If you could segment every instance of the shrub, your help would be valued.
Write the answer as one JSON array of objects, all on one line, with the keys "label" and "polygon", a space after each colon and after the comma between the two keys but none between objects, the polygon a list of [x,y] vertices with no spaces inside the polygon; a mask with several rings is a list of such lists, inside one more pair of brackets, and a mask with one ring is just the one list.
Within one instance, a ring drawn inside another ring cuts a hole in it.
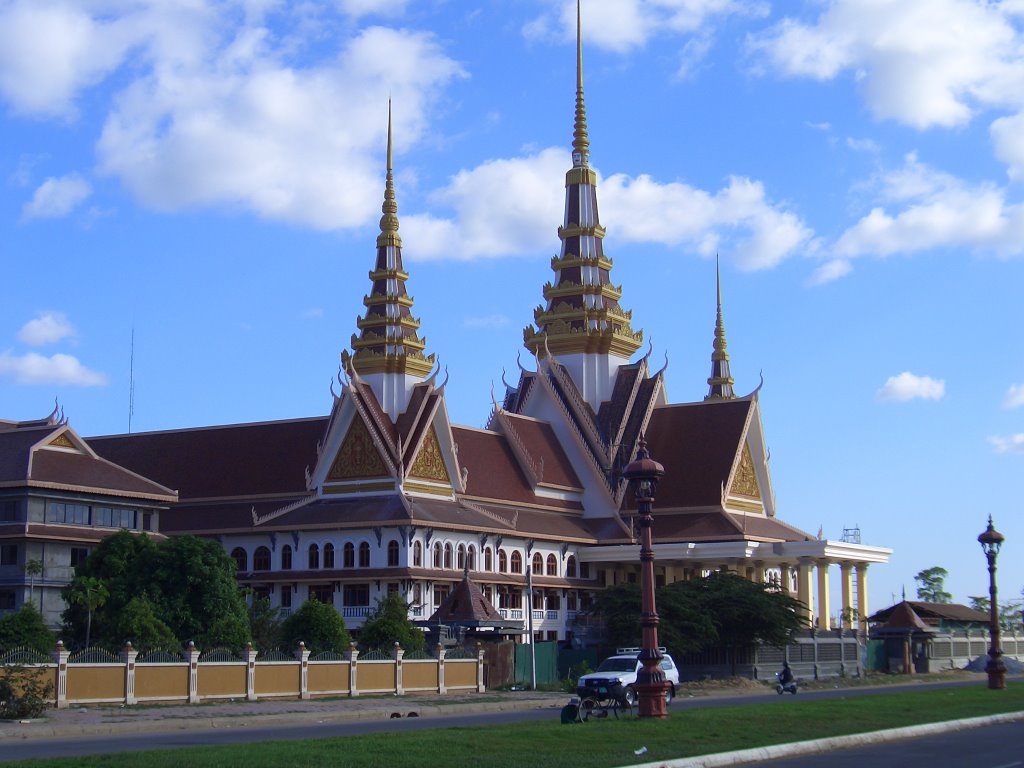
[{"label": "shrub", "polygon": [[36,718],[43,715],[53,694],[53,683],[44,679],[45,671],[36,670],[19,665],[3,665],[0,669],[0,719],[14,719]]},{"label": "shrub", "polygon": [[295,648],[301,640],[313,652],[331,651],[342,652],[348,649],[351,637],[346,628],[342,617],[334,607],[313,599],[305,601],[301,607],[283,622],[281,634],[284,642],[288,647]]},{"label": "shrub", "polygon": [[27,647],[44,652],[50,652],[54,650],[55,639],[53,634],[47,627],[39,611],[31,603],[24,603],[19,610],[0,619],[0,648],[9,650],[18,647]]}]

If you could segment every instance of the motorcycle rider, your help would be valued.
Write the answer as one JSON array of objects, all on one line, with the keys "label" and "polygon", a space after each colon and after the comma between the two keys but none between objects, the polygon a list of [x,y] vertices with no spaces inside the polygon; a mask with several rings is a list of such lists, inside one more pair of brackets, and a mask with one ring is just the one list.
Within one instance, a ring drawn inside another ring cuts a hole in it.
[{"label": "motorcycle rider", "polygon": [[777,673],[778,685],[778,689],[780,694],[785,691],[796,693],[796,682],[792,671],[787,661],[784,660],[783,669]]}]

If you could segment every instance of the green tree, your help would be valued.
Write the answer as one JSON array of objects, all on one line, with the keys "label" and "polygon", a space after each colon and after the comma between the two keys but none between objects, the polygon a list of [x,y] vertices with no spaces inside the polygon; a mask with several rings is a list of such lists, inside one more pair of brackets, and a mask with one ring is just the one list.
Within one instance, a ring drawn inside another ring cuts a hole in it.
[{"label": "green tree", "polygon": [[76,605],[85,610],[87,614],[87,621],[85,631],[85,647],[90,647],[93,612],[105,604],[110,595],[107,585],[96,577],[82,576],[74,579],[65,590],[65,599],[70,604]]},{"label": "green tree", "polygon": [[[144,606],[137,604],[132,613],[142,624],[127,627],[121,619],[128,606],[135,598],[145,598],[153,617],[166,625],[176,639],[175,646],[193,639],[200,648],[223,646],[239,649],[249,640],[248,616],[244,600],[237,586],[233,561],[216,541],[189,536],[176,537],[158,544],[149,537],[121,531],[103,540],[79,569],[76,579],[93,578],[105,584],[110,598],[95,611],[96,636],[106,644],[118,646],[125,640],[125,631],[137,636],[164,635],[148,618]],[[69,636],[80,640],[91,619],[80,604],[70,601],[64,617]]]},{"label": "green tree", "polygon": [[366,622],[360,631],[359,641],[366,648],[390,648],[396,640],[406,652],[425,649],[425,634],[408,619],[410,605],[399,593],[395,592],[380,600],[374,613]]},{"label": "green tree", "polygon": [[268,597],[254,594],[248,611],[250,636],[255,647],[264,651],[278,648],[281,643],[281,635],[282,624],[280,616],[280,609],[272,607]]},{"label": "green tree", "polygon": [[948,575],[948,571],[941,567],[935,566],[921,571],[913,577],[918,584],[917,591],[917,598],[923,602],[938,603],[952,603],[952,595],[944,590],[944,580]]},{"label": "green tree", "polygon": [[[655,593],[660,621],[659,642],[678,654],[724,646],[735,664],[736,651],[757,643],[779,646],[789,643],[800,625],[801,604],[787,595],[771,591],[768,585],[751,582],[733,574],[714,573],[705,578],[676,582],[659,588]],[[615,645],[640,645],[640,591],[637,585],[620,585],[603,591],[596,597],[595,608],[605,619],[608,643]]]},{"label": "green tree", "polygon": [[157,617],[154,606],[144,594],[131,599],[114,621],[115,631],[121,642],[131,641],[135,648],[148,650],[157,649],[177,649],[181,644],[169,626]]},{"label": "green tree", "polygon": [[0,649],[9,649],[25,646],[44,652],[50,652],[54,649],[55,641],[54,635],[46,625],[40,612],[30,603],[24,603],[17,611],[0,618]]},{"label": "green tree", "polygon": [[282,637],[286,647],[295,648],[301,640],[313,652],[331,651],[340,652],[348,649],[351,637],[345,626],[343,618],[334,607],[313,599],[305,601],[298,610],[285,619],[282,626]]}]

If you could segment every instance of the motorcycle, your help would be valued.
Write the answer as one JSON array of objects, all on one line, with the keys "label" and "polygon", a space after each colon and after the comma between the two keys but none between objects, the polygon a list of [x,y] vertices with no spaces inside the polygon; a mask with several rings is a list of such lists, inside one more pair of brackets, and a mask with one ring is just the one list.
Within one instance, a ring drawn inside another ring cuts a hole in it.
[{"label": "motorcycle", "polygon": [[787,692],[796,695],[798,686],[797,687],[797,682],[793,677],[789,681],[783,682],[783,672],[776,673],[777,683],[776,689],[778,694],[781,695]]}]

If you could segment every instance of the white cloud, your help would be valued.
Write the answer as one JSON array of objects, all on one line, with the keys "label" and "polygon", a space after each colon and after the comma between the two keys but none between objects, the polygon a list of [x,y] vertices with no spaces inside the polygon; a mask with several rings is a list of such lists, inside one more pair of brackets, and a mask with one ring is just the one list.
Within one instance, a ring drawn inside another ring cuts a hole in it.
[{"label": "white cloud", "polygon": [[324,309],[317,307],[312,307],[314,308],[309,308],[303,311],[301,315],[304,319],[318,319],[324,317]]},{"label": "white cloud", "polygon": [[988,438],[989,443],[992,445],[996,453],[1024,453],[1024,433],[1017,433],[1007,436],[992,436]]},{"label": "white cloud", "polygon": [[83,386],[105,386],[109,379],[104,374],[88,369],[76,358],[69,355],[58,353],[48,357],[32,352],[19,356],[5,352],[0,354],[0,377],[10,377],[18,384],[49,384]]},{"label": "white cloud", "polygon": [[508,326],[511,321],[507,316],[499,314],[484,316],[475,316],[463,318],[463,327],[473,329],[490,329]]},{"label": "white cloud", "polygon": [[879,145],[873,140],[868,138],[858,139],[847,137],[846,144],[848,148],[854,151],[876,154],[880,151]]},{"label": "white cloud", "polygon": [[1012,10],[1004,5],[973,0],[833,0],[812,24],[787,18],[764,33],[750,38],[748,47],[784,75],[830,80],[847,71],[855,75],[869,109],[879,118],[896,120],[917,128],[963,125],[982,108],[1009,106],[1018,110],[1022,105],[1021,83],[1024,78],[1024,63],[1019,55],[1022,39],[1014,25]]},{"label": "white cloud", "polygon": [[[406,252],[414,259],[452,258],[457,259],[485,258],[528,253],[551,248],[557,226],[561,223],[564,201],[564,189],[557,182],[571,165],[569,154],[563,150],[552,148],[521,158],[491,160],[469,170],[462,170],[451,179],[448,185],[431,195],[434,204],[449,206],[456,214],[450,219],[419,215],[400,217],[403,238],[410,244]],[[502,205],[494,206],[495,199],[505,201]]]},{"label": "white cloud", "polygon": [[338,4],[342,11],[350,16],[357,18],[369,15],[375,15],[398,18],[404,15],[409,0],[338,0]]},{"label": "white cloud", "polygon": [[[730,177],[728,186],[713,194],[676,182],[662,184],[645,175],[634,178],[617,173],[597,183],[603,222],[609,222],[608,243],[655,243],[671,246],[682,245],[708,257],[721,250],[743,269],[771,268],[809,243],[813,234],[796,214],[768,201],[762,183],[741,177]],[[447,186],[431,195],[436,204],[449,206],[455,213],[449,218],[419,215],[401,217],[402,234],[410,244],[407,253],[412,258],[444,258],[469,259],[531,253],[551,248],[555,229],[562,221],[565,189],[555,181],[563,178],[572,161],[565,150],[549,148],[523,158],[491,160],[473,169],[460,171]],[[494,199],[506,200],[507,204],[494,208]]]},{"label": "white cloud", "polygon": [[31,200],[23,208],[22,217],[26,220],[40,218],[61,218],[72,212],[77,206],[92,194],[92,186],[77,174],[70,174],[59,178],[49,177],[36,189]]},{"label": "white cloud", "polygon": [[741,268],[751,270],[771,268],[810,243],[813,233],[796,214],[768,201],[762,182],[742,177],[730,176],[728,186],[712,194],[679,182],[659,184],[646,175],[633,178],[617,173],[602,182],[599,193],[606,220],[612,223],[608,239],[637,243],[649,242],[690,247],[709,257],[719,251],[731,253],[731,259]]},{"label": "white cloud", "polygon": [[18,333],[17,338],[24,343],[33,346],[41,346],[59,341],[63,339],[75,336],[75,330],[64,314],[57,312],[46,312],[26,323]]},{"label": "white cloud", "polygon": [[833,259],[823,264],[817,268],[808,282],[811,286],[823,285],[846,276],[852,271],[852,265],[848,260],[842,259]]},{"label": "white cloud", "polygon": [[1015,384],[1010,386],[1003,400],[1003,407],[1009,409],[1024,406],[1024,384]]},{"label": "white cloud", "polygon": [[[138,13],[127,13],[118,21],[103,21],[104,2],[70,4],[45,0],[15,0],[0,7],[0,94],[17,112],[31,115],[71,117],[74,113],[74,101],[80,90],[96,84],[120,65],[131,47],[141,41],[143,31],[137,25]],[[87,10],[90,4],[98,8],[95,17]]]},{"label": "white cloud", "polygon": [[834,247],[834,254],[845,259],[867,255],[884,256],[915,253],[938,248],[962,247],[992,252],[1006,257],[1024,254],[1024,204],[1007,202],[1005,189],[990,183],[969,184],[953,176],[931,168],[910,154],[902,167],[882,174],[876,180],[878,202],[896,205],[897,211],[888,211],[884,205],[876,206],[839,237]]},{"label": "white cloud", "polygon": [[896,376],[890,377],[882,388],[876,393],[879,400],[904,402],[916,399],[939,400],[945,395],[945,382],[926,376],[918,376],[908,372],[904,372]]},{"label": "white cloud", "polygon": [[462,73],[458,65],[442,53],[431,35],[372,27],[347,40],[335,58],[303,67],[291,65],[266,29],[243,29],[227,44],[209,52],[202,61],[155,69],[122,92],[97,144],[101,170],[117,176],[145,204],[160,210],[216,205],[249,209],[264,217],[327,229],[358,226],[370,222],[379,206],[386,125],[386,101],[390,93],[396,105],[394,117],[397,150],[418,140],[425,129],[427,112],[440,86]]},{"label": "white cloud", "polygon": [[[756,0],[589,0],[584,10],[583,25],[583,45],[590,45],[620,53],[643,47],[654,36],[660,34],[688,35],[708,32],[708,28],[717,18],[733,15],[764,16],[767,12],[767,3]],[[523,33],[528,39],[576,39],[576,5],[574,0],[564,0],[559,6],[534,19],[524,26]],[[694,56],[700,57],[705,51],[683,47],[681,69],[692,65]]]},{"label": "white cloud", "polygon": [[998,159],[1007,164],[1010,178],[1019,181],[1024,178],[1024,112],[1012,116],[996,119],[990,126],[990,136],[994,145],[994,151]]}]

